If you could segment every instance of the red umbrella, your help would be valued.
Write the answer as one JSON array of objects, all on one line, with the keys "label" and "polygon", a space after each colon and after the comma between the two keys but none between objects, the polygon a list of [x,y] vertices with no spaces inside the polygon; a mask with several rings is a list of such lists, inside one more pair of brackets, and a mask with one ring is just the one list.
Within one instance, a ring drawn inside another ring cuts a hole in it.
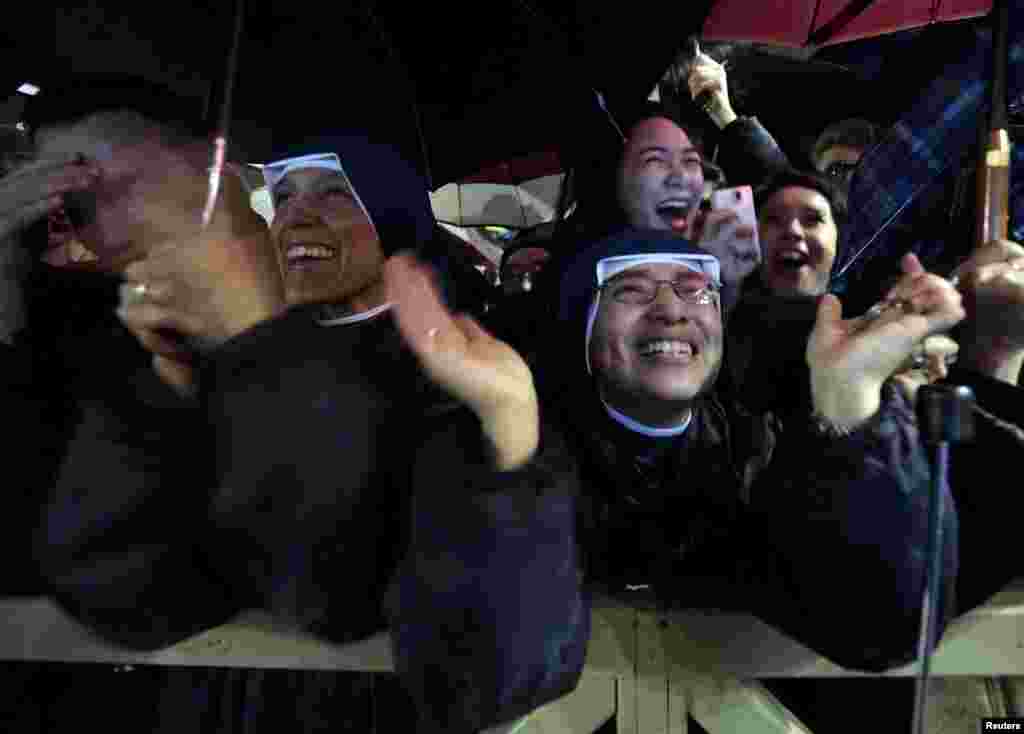
[{"label": "red umbrella", "polygon": [[548,151],[528,155],[487,167],[470,176],[461,179],[459,183],[482,183],[516,185],[523,182],[548,176],[561,174],[563,170],[561,161],[556,151]]},{"label": "red umbrella", "polygon": [[703,26],[702,38],[709,41],[748,41],[793,46],[823,46],[891,33],[941,22],[955,21],[987,15],[993,7],[992,0],[764,0],[755,6],[747,0],[717,0],[711,8]]}]

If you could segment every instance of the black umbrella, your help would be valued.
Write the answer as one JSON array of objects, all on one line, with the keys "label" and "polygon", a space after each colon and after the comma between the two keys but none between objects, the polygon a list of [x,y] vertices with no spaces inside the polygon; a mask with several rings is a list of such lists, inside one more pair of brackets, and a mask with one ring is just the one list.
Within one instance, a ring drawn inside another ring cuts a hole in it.
[{"label": "black umbrella", "polygon": [[[444,2],[416,6],[397,0],[359,0],[343,3],[315,3],[308,0],[280,3],[251,0],[245,4],[238,70],[231,106],[234,143],[251,160],[262,160],[275,148],[328,122],[341,128],[369,129],[397,143],[411,160],[421,163],[435,188],[489,164],[557,146],[565,135],[577,136],[580,120],[595,112],[591,89],[599,88],[610,102],[646,95],[669,62],[682,38],[698,29],[710,1],[687,3],[653,0],[641,15],[628,5],[594,6],[562,0],[504,0],[498,3]],[[225,66],[235,21],[235,3],[178,3],[158,11],[122,0],[73,4],[65,0],[46,24],[4,31],[10,42],[0,54],[9,85],[36,78],[46,94],[47,81],[89,71],[132,71],[194,96],[214,130],[226,85]]]}]

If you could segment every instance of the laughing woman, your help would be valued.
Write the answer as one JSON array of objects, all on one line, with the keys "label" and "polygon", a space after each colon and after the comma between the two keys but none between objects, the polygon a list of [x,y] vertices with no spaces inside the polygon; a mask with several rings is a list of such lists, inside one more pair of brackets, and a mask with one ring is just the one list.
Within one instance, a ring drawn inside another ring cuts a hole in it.
[{"label": "laughing woman", "polygon": [[[515,352],[463,317],[452,317],[430,294],[430,274],[410,256],[389,257],[399,249],[416,250],[432,235],[434,226],[424,181],[394,150],[357,136],[338,136],[301,147],[263,168],[276,212],[270,234],[244,239],[203,237],[158,248],[127,269],[120,316],[144,344],[160,349],[159,333],[174,331],[203,346],[198,398],[215,431],[217,467],[210,507],[217,569],[244,605],[264,608],[331,642],[346,644],[390,627],[397,670],[417,704],[421,731],[471,732],[519,716],[573,688],[582,666],[590,618],[576,578],[571,467],[553,439],[542,441],[531,373]],[[252,212],[229,212],[229,217],[252,217]]]}]

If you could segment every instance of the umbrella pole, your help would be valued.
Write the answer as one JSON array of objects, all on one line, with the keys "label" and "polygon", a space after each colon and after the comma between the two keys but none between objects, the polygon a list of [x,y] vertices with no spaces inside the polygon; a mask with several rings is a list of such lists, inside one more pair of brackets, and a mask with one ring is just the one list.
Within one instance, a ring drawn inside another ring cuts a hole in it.
[{"label": "umbrella pole", "polygon": [[975,407],[973,392],[965,386],[926,385],[919,390],[916,408],[922,438],[929,445],[931,452],[931,476],[929,506],[928,535],[921,628],[918,651],[920,668],[916,681],[912,734],[925,734],[931,657],[938,640],[937,635],[942,573],[944,506],[944,497],[947,493],[950,444],[972,439],[974,432],[973,416]]},{"label": "umbrella pole", "polygon": [[223,96],[221,103],[217,126],[213,143],[214,147],[209,175],[207,199],[201,217],[201,228],[205,230],[212,219],[218,196],[223,170],[226,160],[226,153],[231,114],[231,106],[233,99],[234,85],[237,73],[237,65],[242,33],[244,12],[244,0],[236,0],[231,47],[228,55]]},{"label": "umbrella pole", "polygon": [[1009,4],[1008,0],[996,0],[991,14],[993,29],[993,69],[990,120],[985,132],[978,168],[978,177],[976,221],[976,247],[980,247],[995,239],[1006,239],[1008,234],[1011,144],[1009,139],[1006,91]]}]

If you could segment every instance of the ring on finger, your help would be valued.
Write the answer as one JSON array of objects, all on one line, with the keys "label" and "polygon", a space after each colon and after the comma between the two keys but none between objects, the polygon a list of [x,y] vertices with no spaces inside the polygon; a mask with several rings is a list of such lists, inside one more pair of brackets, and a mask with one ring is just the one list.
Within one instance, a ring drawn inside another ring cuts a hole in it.
[{"label": "ring on finger", "polygon": [[123,292],[125,301],[130,304],[139,304],[145,301],[151,292],[151,287],[146,282],[137,282],[126,286]]}]

